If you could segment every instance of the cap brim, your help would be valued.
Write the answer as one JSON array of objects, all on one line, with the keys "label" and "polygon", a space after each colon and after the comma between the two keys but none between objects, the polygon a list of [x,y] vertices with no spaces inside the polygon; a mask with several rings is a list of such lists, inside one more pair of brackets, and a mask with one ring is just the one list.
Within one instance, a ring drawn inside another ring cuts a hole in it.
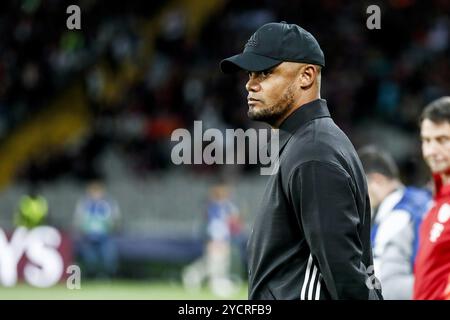
[{"label": "cap brim", "polygon": [[268,57],[249,52],[245,52],[220,61],[220,67],[223,73],[231,73],[242,70],[249,71],[257,72],[269,69],[281,63],[282,61]]}]

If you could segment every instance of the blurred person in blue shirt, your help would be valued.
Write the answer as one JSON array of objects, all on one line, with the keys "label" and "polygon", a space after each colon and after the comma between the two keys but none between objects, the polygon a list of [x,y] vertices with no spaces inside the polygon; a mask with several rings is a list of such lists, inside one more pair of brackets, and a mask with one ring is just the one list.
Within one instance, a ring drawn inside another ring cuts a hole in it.
[{"label": "blurred person in blue shirt", "polygon": [[78,249],[78,253],[82,263],[86,270],[87,276],[93,276],[97,278],[108,278],[114,276],[117,271],[118,263],[118,255],[116,246],[112,236],[117,229],[120,217],[120,211],[117,202],[106,194],[104,186],[100,181],[93,181],[88,185],[86,195],[78,201],[76,208],[74,222],[75,228],[79,236]]},{"label": "blurred person in blue shirt", "polygon": [[359,149],[358,153],[366,174],[372,213],[371,238],[373,250],[374,269],[382,285],[384,298],[388,300],[412,300],[414,277],[414,264],[418,246],[419,228],[425,214],[431,202],[431,192],[427,189],[405,186],[400,181],[398,168],[391,155],[373,146],[369,146]]},{"label": "blurred person in blue shirt", "polygon": [[232,252],[233,248],[241,239],[243,226],[238,208],[232,201],[230,187],[224,183],[219,183],[211,187],[209,195],[204,223],[205,250],[203,256],[199,259],[195,261],[184,270],[183,279],[185,286],[192,288],[198,288],[204,280],[208,280],[208,285],[212,292],[219,296],[226,297],[233,293],[237,286],[238,278],[233,278],[231,270],[233,257]]}]

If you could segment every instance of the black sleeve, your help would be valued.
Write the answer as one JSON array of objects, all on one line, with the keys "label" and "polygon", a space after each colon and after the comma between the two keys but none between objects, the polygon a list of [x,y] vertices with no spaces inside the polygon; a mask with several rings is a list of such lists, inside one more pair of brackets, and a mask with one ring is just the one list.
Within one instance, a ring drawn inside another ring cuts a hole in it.
[{"label": "black sleeve", "polygon": [[341,168],[334,164],[317,161],[310,161],[295,168],[289,178],[289,188],[290,196],[300,227],[303,231],[307,242],[310,248],[312,257],[317,263],[325,285],[332,299],[369,299],[369,289],[366,283],[367,276],[365,267],[362,262],[362,245],[359,230],[361,221],[358,212],[350,176]]}]

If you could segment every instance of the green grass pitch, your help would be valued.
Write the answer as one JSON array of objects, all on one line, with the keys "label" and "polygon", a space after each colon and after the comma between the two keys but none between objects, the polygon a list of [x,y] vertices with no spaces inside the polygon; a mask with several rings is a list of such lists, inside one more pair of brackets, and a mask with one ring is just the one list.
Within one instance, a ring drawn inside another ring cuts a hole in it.
[{"label": "green grass pitch", "polygon": [[109,282],[96,282],[92,281],[86,282],[81,282],[81,289],[68,289],[65,284],[61,284],[48,288],[35,288],[23,283],[11,288],[4,287],[0,285],[0,300],[13,300],[17,299],[38,300],[120,300],[118,299],[131,300],[209,300],[222,299],[247,300],[247,286],[242,284],[236,293],[226,297],[219,297],[214,295],[208,288],[204,288],[194,291],[188,291],[179,283],[132,281],[114,280]]}]

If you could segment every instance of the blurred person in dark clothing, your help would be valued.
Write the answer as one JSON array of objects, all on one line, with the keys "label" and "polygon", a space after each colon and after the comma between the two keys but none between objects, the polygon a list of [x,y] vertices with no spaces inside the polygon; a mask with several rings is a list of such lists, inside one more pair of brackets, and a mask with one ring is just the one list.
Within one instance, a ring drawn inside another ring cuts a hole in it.
[{"label": "blurred person in dark clothing", "polygon": [[245,88],[248,93],[248,115],[250,119],[267,123],[274,129],[279,130],[279,149],[273,152],[278,152],[279,170],[269,177],[264,194],[248,243],[249,299],[323,300],[342,299],[382,300],[380,284],[373,273],[373,261],[370,240],[370,204],[364,172],[354,147],[348,138],[332,119],[325,100],[320,97],[321,81],[321,71],[325,64],[324,54],[319,44],[312,34],[297,25],[282,22],[265,24],[250,37],[241,53],[223,60],[220,65],[223,72],[228,73],[239,71],[247,72],[248,78]]}]

